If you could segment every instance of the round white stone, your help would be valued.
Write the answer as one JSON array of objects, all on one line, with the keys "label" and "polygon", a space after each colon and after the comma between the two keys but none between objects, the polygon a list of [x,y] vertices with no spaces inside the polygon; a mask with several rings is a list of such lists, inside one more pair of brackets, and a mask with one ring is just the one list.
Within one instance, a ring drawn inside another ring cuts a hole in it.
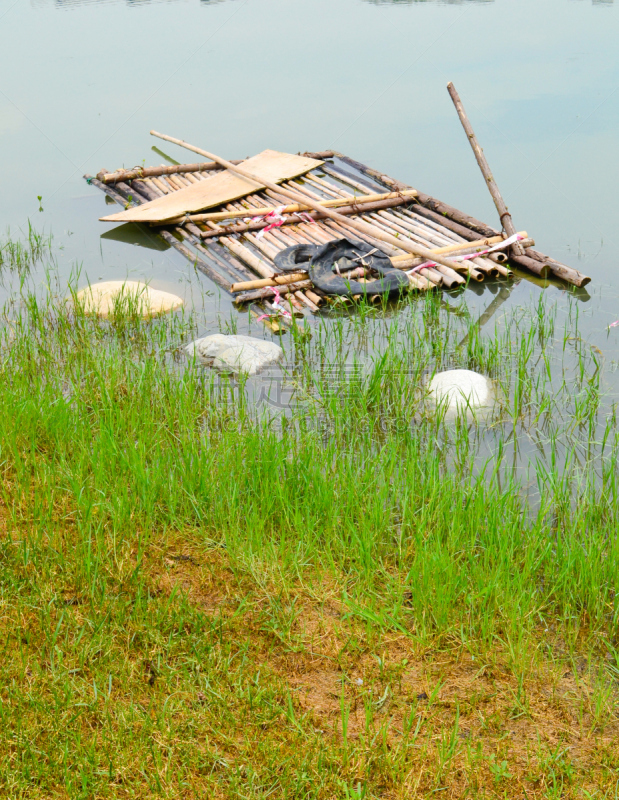
[{"label": "round white stone", "polygon": [[430,395],[437,405],[444,404],[450,409],[471,409],[484,407],[490,405],[493,395],[493,386],[491,380],[485,376],[474,371],[457,369],[438,373],[434,376],[428,385]]},{"label": "round white stone", "polygon": [[174,310],[182,306],[183,302],[181,298],[173,294],[160,290],[154,289],[142,282],[130,281],[108,281],[95,284],[84,288],[77,292],[77,299],[81,304],[86,314],[96,314],[102,317],[108,317],[113,311],[116,304],[125,296],[132,307],[136,306],[143,317],[149,317]]},{"label": "round white stone", "polygon": [[283,356],[283,349],[274,343],[252,337],[237,335],[214,334],[197,340],[188,345],[185,349],[189,356],[196,356],[202,364],[223,370],[250,375],[254,375],[266,367],[279,362]]}]

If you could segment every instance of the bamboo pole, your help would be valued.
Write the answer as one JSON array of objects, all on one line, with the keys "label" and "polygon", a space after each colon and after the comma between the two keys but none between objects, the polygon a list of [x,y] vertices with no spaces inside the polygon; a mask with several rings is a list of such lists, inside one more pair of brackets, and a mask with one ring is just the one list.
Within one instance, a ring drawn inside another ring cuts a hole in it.
[{"label": "bamboo pole", "polygon": [[372,187],[369,183],[358,176],[353,175],[335,164],[328,165],[323,165],[320,170],[340,181],[344,182],[365,193],[372,193],[376,191],[376,187]]},{"label": "bamboo pole", "polygon": [[317,307],[324,301],[322,297],[316,294],[310,289],[306,289],[305,292],[306,297],[312,301]]},{"label": "bamboo pole", "polygon": [[272,286],[283,286],[292,283],[296,283],[300,281],[310,280],[307,272],[299,271],[301,272],[282,275],[277,275],[272,278],[258,279],[234,283],[232,286],[233,293]]},{"label": "bamboo pole", "polygon": [[[181,140],[152,131],[151,134],[170,142],[174,143],[198,153],[219,163],[232,172],[253,182],[260,188],[265,187],[288,196],[294,201],[303,204],[306,198],[298,192],[279,186],[248,170],[241,166],[234,165],[224,159],[206,151],[188,144]],[[356,231],[368,233],[384,241],[420,257],[433,258],[430,251],[409,241],[400,241],[394,236],[381,232],[377,234],[373,227],[360,220],[351,220],[332,209],[321,207],[318,202],[308,199],[306,204],[323,213],[333,221],[347,221]],[[460,269],[459,264],[441,256],[436,256],[435,261],[457,271]]]},{"label": "bamboo pole", "polygon": [[592,281],[590,277],[542,253],[531,248],[526,251],[529,256],[540,262],[549,269],[551,274],[567,282],[582,289]]},{"label": "bamboo pole", "polygon": [[[275,295],[276,290],[271,283],[270,286],[238,294],[234,299],[235,304],[239,304],[254,300],[258,300],[273,296]],[[305,288],[311,288],[312,284],[310,280],[303,280],[276,288],[280,295],[284,295]]]},{"label": "bamboo pole", "polygon": [[[346,204],[338,208],[339,215],[350,216],[375,210],[379,210],[387,208],[392,208],[407,203],[407,198],[398,197],[391,199],[385,199],[381,201],[377,201],[363,205],[351,204]],[[263,220],[246,223],[237,223],[233,225],[221,227],[221,231],[225,234],[245,233],[247,231],[256,231],[265,228],[272,222],[268,220]],[[310,210],[307,214],[315,221],[325,219],[328,215],[324,212]],[[203,231],[203,238],[213,238],[220,234],[214,231]],[[297,224],[300,221],[289,217],[284,219],[283,225]],[[246,217],[251,215],[246,212]]]},{"label": "bamboo pole", "polygon": [[[100,181],[107,184],[147,177],[156,177],[165,175],[206,172],[222,168],[216,161],[188,164],[181,164],[169,166],[163,165],[155,167],[143,167],[137,166],[128,170],[122,169],[112,173],[107,173],[104,169],[95,176]],[[320,153],[305,153],[301,155],[319,160],[334,157],[334,151],[325,151]],[[230,162],[236,165],[244,162],[238,160]]]},{"label": "bamboo pole", "polygon": [[[163,165],[155,167],[135,167],[128,170],[124,169],[118,170],[112,173],[106,173],[102,171],[97,174],[98,179],[107,184],[147,177],[158,177],[173,174],[203,172],[221,169],[220,165],[214,162],[203,162],[199,163],[185,164],[167,166]],[[239,160],[232,163],[242,163]]]},{"label": "bamboo pole", "polygon": [[[513,236],[516,232],[511,215],[506,205],[491,171],[488,162],[475,134],[464,108],[458,93],[453,84],[449,81],[447,88],[453,102],[474,154],[496,207],[502,226],[509,236]],[[511,247],[515,256],[524,256],[524,250],[521,245],[516,243]]]},{"label": "bamboo pole", "polygon": [[303,303],[313,312],[315,313],[319,311],[319,307],[307,296],[307,294],[302,291],[295,292],[295,296]]},{"label": "bamboo pole", "polygon": [[226,246],[229,250],[246,263],[256,272],[266,278],[272,278],[275,274],[275,270],[264,261],[256,256],[246,247],[236,240],[228,237],[221,237],[219,241]]},{"label": "bamboo pole", "polygon": [[[239,217],[256,216],[264,216],[278,211],[274,205],[269,207],[244,208],[220,212],[211,212],[182,216],[166,221],[166,224],[177,224],[187,220],[197,223],[212,221],[218,222]],[[351,205],[360,207],[367,203],[389,200],[400,199],[404,197],[413,197],[418,193],[413,188],[402,192],[389,192],[351,198],[336,198],[319,202],[321,206],[332,208]],[[295,203],[286,206],[278,213],[285,214],[292,214],[304,211],[311,211],[311,207],[306,204]]]}]

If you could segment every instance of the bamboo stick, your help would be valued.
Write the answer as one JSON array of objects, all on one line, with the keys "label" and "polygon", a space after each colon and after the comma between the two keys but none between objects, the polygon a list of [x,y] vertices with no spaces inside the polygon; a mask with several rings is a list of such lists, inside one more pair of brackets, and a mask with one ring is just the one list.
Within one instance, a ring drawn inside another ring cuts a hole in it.
[{"label": "bamboo stick", "polygon": [[[235,304],[239,304],[254,300],[258,300],[273,296],[275,295],[276,290],[272,285],[270,286],[238,294],[234,299]],[[280,295],[284,295],[304,288],[311,288],[312,285],[310,280],[305,280],[276,288]]]},{"label": "bamboo stick", "polygon": [[[181,173],[188,173],[203,172],[221,169],[220,165],[214,162],[200,162],[202,163],[184,164],[167,166],[163,165],[155,167],[135,167],[128,170],[122,169],[112,173],[106,173],[102,171],[97,174],[97,178],[101,181],[107,184],[121,181],[125,182],[136,178],[155,177]],[[242,163],[239,160],[232,163]]]},{"label": "bamboo stick", "polygon": [[305,272],[300,272],[283,275],[276,275],[272,278],[258,279],[234,283],[232,286],[233,293],[251,290],[276,285],[281,286],[302,281],[309,280],[309,275]]},{"label": "bamboo stick", "polygon": [[142,181],[144,185],[148,187],[156,197],[164,196],[164,192],[156,186],[153,179],[147,178]]},{"label": "bamboo stick", "polygon": [[175,189],[179,190],[185,188],[190,183],[188,182],[186,183],[180,180],[179,176],[173,175],[169,175],[165,178],[169,184]]},{"label": "bamboo stick", "polygon": [[[475,134],[454,84],[449,81],[447,88],[476,159],[496,207],[502,226],[510,237],[517,233],[511,216],[506,205],[491,171],[488,162]],[[516,243],[512,246],[513,255],[519,257],[524,256],[524,250],[520,244]]]},{"label": "bamboo stick", "polygon": [[[366,204],[358,205],[356,203],[344,205],[338,208],[339,215],[350,216],[375,210],[379,210],[387,208],[392,208],[407,203],[406,198],[398,197],[394,197]],[[271,222],[267,220],[263,220],[246,223],[238,223],[228,226],[222,226],[221,230],[225,234],[243,233],[247,231],[256,231],[267,227]],[[327,218],[327,214],[323,212],[310,210],[307,214],[315,221]],[[205,231],[202,238],[213,238],[220,234],[212,231]],[[296,224],[299,221],[289,217],[284,220],[284,225]],[[245,215],[250,216],[246,210]]]},{"label": "bamboo stick", "polygon": [[[300,193],[277,185],[250,171],[241,166],[235,165],[209,152],[188,144],[181,140],[151,131],[153,135],[192,150],[219,163],[231,171],[253,182],[258,186],[263,186],[287,195],[295,202],[304,203],[306,199]],[[380,240],[398,247],[415,255],[428,258],[432,257],[430,251],[409,241],[399,241],[395,236],[381,232],[377,235]],[[320,211],[333,221],[347,220],[348,219],[332,209],[321,207],[318,202],[308,199],[307,204],[316,210]],[[361,220],[348,221],[355,230],[376,235],[373,228]],[[434,260],[458,272],[458,264],[442,256],[436,256]]]},{"label": "bamboo stick", "polygon": [[[454,243],[454,244],[438,248],[434,252],[439,254],[444,253],[463,253],[469,251],[474,252],[500,243],[505,238],[501,235],[495,236],[468,242]],[[392,260],[394,265],[398,264],[409,258],[408,256],[397,256]],[[522,231],[518,234],[522,236],[524,241],[534,241],[529,239],[526,231]]]},{"label": "bamboo stick", "polygon": [[303,303],[313,312],[315,313],[319,311],[318,305],[311,300],[303,291],[295,291],[295,296]]},{"label": "bamboo stick", "polygon": [[272,278],[275,274],[275,270],[264,261],[256,256],[246,247],[236,240],[228,237],[220,237],[219,241],[223,244],[233,253],[250,266],[259,274],[266,278]]},{"label": "bamboo stick", "polygon": [[[182,164],[169,166],[163,165],[155,167],[141,167],[137,166],[128,170],[122,169],[112,173],[106,173],[104,169],[95,176],[100,181],[107,184],[121,181],[125,182],[137,178],[176,174],[209,172],[215,170],[221,169],[220,165],[213,161],[188,164]],[[318,160],[334,157],[334,151],[325,151],[321,153],[303,153],[304,156]],[[241,164],[242,162],[238,160],[230,163]]]},{"label": "bamboo stick", "polygon": [[320,306],[321,303],[324,302],[322,297],[317,294],[313,291],[309,289],[306,289],[305,292],[306,297],[312,301],[316,306]]},{"label": "bamboo stick", "polygon": [[[190,220],[197,223],[209,221],[214,221],[218,222],[239,217],[256,216],[264,216],[278,211],[275,205],[253,209],[244,208],[227,211],[193,214],[182,216],[166,221],[166,224],[177,224],[186,220]],[[324,200],[320,202],[321,206],[332,208],[343,206],[361,206],[368,203],[416,196],[416,190],[410,189],[403,192],[387,192],[354,198],[354,203],[347,198],[335,198],[331,200]],[[281,210],[280,214],[292,214],[304,211],[312,211],[311,207],[306,204],[295,203],[287,205]]]},{"label": "bamboo stick", "polygon": [[158,178],[152,178],[153,184],[165,195],[170,194],[171,190],[168,185]]},{"label": "bamboo stick", "polygon": [[199,239],[196,241],[195,237],[188,231],[183,228],[176,228],[182,237],[188,240],[191,244],[213,260],[217,265],[221,269],[225,272],[236,282],[240,276],[246,279],[253,275],[245,266],[245,265],[229,254],[222,247],[218,252],[212,249],[208,250],[202,246]]},{"label": "bamboo stick", "polygon": [[580,288],[584,287],[591,282],[591,278],[577,270],[566,265],[531,248],[526,250],[527,255],[542,263],[547,266],[552,274],[565,281]]},{"label": "bamboo stick", "polygon": [[346,183],[365,193],[372,193],[376,191],[376,187],[369,184],[369,182],[358,176],[353,175],[334,163],[329,165],[323,165],[320,169],[338,180]]},{"label": "bamboo stick", "polygon": [[250,234],[248,233],[243,237],[257,249],[261,251],[266,257],[272,261],[279,251],[264,240],[264,236],[262,239],[258,239]]}]

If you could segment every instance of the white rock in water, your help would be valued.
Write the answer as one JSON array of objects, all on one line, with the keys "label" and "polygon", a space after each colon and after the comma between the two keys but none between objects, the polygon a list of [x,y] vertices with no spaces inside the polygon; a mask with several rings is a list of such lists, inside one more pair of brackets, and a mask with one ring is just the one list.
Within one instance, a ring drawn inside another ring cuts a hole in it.
[{"label": "white rock in water", "polygon": [[249,375],[254,375],[266,367],[280,361],[283,356],[283,349],[274,343],[252,337],[237,335],[214,334],[194,341],[186,347],[186,351],[190,357],[195,354],[203,364],[222,370],[228,370]]},{"label": "white rock in water", "polygon": [[182,306],[183,302],[181,298],[170,293],[152,288],[143,282],[127,281],[107,281],[87,287],[77,292],[77,299],[83,306],[85,313],[106,317],[113,313],[115,305],[120,304],[124,308],[128,307],[137,309],[143,317],[148,317],[174,310]]},{"label": "white rock in water", "polygon": [[494,393],[492,381],[485,376],[474,371],[457,369],[438,373],[434,376],[428,385],[430,395],[437,404],[445,404],[448,410],[471,409],[485,407],[491,404]]}]

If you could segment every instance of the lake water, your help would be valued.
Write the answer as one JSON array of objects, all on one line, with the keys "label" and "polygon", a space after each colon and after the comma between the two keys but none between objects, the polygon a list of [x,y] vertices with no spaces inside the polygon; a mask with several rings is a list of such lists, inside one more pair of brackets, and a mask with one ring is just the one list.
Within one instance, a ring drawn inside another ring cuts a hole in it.
[{"label": "lake water", "polygon": [[[618,269],[619,235],[619,4],[609,0],[399,0],[305,0],[159,0],[0,0],[0,24],[4,35],[0,58],[0,143],[3,156],[0,226],[22,229],[30,219],[37,229],[51,230],[59,248],[59,271],[64,278],[80,263],[83,282],[126,277],[149,279],[154,286],[183,294],[189,302],[202,302],[203,288],[214,289],[206,277],[196,277],[183,257],[144,236],[135,237],[97,220],[107,208],[102,193],[83,182],[82,173],[163,161],[157,146],[174,159],[193,160],[193,155],[148,136],[152,127],[230,158],[240,158],[268,147],[291,152],[335,148],[495,225],[496,213],[445,88],[449,79],[457,86],[517,225],[536,238],[538,248],[592,276],[588,301],[581,304],[581,326],[609,363],[616,361],[619,330],[607,326],[619,316]],[[563,290],[521,282],[504,305],[526,304],[543,290],[550,301],[562,301]],[[231,314],[230,299],[216,292],[207,302],[203,326],[215,328],[217,314]],[[472,310],[485,308],[494,295],[465,293]]]}]

